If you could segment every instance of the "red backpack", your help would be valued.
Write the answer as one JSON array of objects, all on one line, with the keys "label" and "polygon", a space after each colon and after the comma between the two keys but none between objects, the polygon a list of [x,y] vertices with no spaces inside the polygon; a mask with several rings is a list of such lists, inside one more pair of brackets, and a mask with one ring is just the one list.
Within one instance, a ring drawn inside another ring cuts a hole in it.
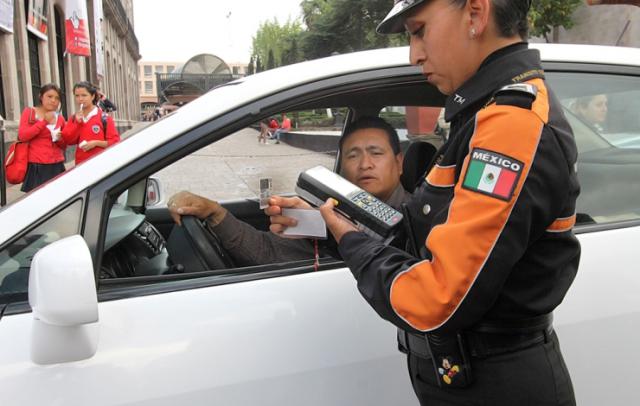
[{"label": "red backpack", "polygon": [[[28,154],[29,146],[28,142],[22,142],[16,141],[10,146],[4,161],[6,180],[12,184],[19,184],[23,182],[26,174],[28,163]],[[34,112],[32,108],[32,113],[29,120],[31,123]]]}]

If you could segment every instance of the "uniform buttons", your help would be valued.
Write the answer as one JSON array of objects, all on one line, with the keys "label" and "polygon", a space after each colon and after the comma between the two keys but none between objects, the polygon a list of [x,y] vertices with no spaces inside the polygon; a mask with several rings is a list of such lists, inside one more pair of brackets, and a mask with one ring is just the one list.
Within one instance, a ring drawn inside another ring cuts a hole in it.
[{"label": "uniform buttons", "polygon": [[425,216],[429,214],[431,210],[431,206],[429,204],[425,204],[422,209],[422,211]]}]

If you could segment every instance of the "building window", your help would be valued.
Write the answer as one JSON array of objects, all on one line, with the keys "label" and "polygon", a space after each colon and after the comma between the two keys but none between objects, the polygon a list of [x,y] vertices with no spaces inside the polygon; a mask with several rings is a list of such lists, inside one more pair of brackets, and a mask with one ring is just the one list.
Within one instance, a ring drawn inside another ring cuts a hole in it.
[{"label": "building window", "polygon": [[155,73],[164,73],[164,67],[161,65],[156,65],[155,68]]},{"label": "building window", "polygon": [[175,66],[173,65],[167,65],[167,73],[171,73],[175,70]]},{"label": "building window", "polygon": [[3,119],[6,119],[6,114],[4,100],[4,95],[2,70],[1,63],[0,64],[0,117],[1,115]]},{"label": "building window", "polygon": [[150,65],[144,65],[144,76],[148,77],[152,76],[152,66]]},{"label": "building window", "polygon": [[36,36],[30,32],[28,32],[28,44],[29,62],[31,77],[31,82],[33,101],[33,105],[35,106],[39,104],[39,93],[41,86],[40,63],[39,59],[38,44],[38,40]]},{"label": "building window", "polygon": [[153,93],[153,82],[151,81],[145,81],[144,84],[144,89],[145,93],[149,94]]}]

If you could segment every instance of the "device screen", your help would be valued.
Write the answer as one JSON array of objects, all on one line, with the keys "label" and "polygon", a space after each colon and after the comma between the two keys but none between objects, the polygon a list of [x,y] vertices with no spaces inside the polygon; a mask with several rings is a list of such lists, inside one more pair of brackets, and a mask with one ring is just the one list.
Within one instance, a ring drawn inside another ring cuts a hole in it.
[{"label": "device screen", "polygon": [[318,179],[323,184],[331,185],[332,189],[336,192],[345,197],[350,197],[352,193],[361,191],[361,189],[351,183],[333,172],[323,167],[319,166],[311,169],[306,172],[316,179]]}]

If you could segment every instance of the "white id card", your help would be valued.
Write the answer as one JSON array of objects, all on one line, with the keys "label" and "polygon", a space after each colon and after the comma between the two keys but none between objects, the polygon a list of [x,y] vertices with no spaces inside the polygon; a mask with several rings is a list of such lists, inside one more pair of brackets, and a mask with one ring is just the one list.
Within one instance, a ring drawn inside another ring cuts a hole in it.
[{"label": "white id card", "polygon": [[327,230],[326,225],[318,209],[298,209],[282,208],[282,215],[294,218],[299,222],[295,227],[288,227],[283,231],[283,235],[289,236],[318,238],[323,239],[327,238]]}]

